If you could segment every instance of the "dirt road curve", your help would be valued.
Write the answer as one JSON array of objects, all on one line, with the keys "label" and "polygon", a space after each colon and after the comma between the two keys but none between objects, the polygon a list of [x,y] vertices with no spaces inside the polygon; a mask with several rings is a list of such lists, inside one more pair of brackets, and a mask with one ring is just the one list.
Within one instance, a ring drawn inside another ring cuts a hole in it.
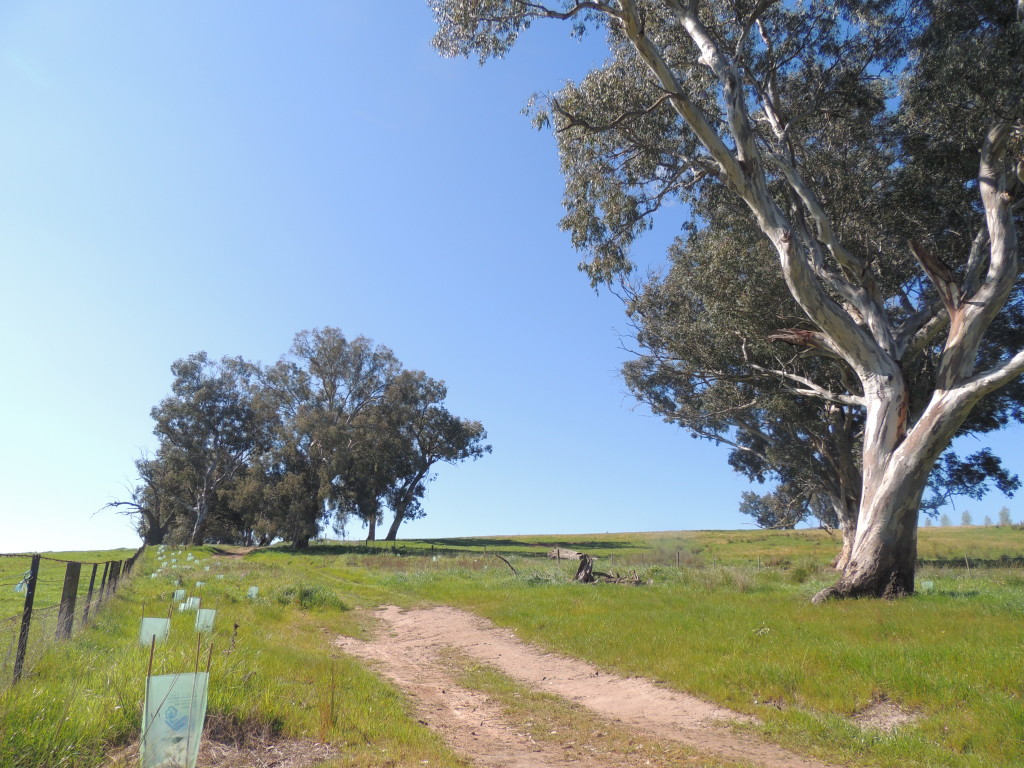
[{"label": "dirt road curve", "polygon": [[[602,717],[653,738],[680,742],[703,752],[768,768],[835,768],[748,736],[734,733],[725,726],[743,716],[692,697],[660,688],[644,678],[626,678],[605,674],[585,662],[545,652],[519,641],[511,630],[501,629],[474,615],[448,607],[404,611],[390,605],[375,612],[386,627],[376,639],[366,642],[347,637],[337,638],[337,645],[353,655],[380,662],[379,671],[397,684],[413,701],[420,719],[442,734],[451,747],[477,765],[498,768],[559,768],[580,763],[581,757],[550,745],[537,743],[505,722],[499,707],[484,694],[457,686],[451,668],[438,655],[445,647],[456,649],[497,668],[528,687],[575,700]],[[587,758],[590,765],[626,765],[626,759],[609,762]]]}]

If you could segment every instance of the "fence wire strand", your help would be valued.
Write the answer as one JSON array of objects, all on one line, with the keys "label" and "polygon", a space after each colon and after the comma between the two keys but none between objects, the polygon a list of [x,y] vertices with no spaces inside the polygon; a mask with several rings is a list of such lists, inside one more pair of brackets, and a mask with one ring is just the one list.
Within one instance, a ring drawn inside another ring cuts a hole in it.
[{"label": "fence wire strand", "polygon": [[[24,587],[16,590],[26,603],[30,587],[34,600],[29,611],[25,605],[18,613],[0,618],[0,692],[20,676],[29,674],[48,649],[62,639],[78,632],[88,621],[92,621],[128,575],[144,548],[140,547],[132,556],[121,560],[81,561],[24,553],[0,553],[0,558],[20,558],[30,563],[20,581],[0,584],[0,589]],[[4,565],[6,578],[17,577],[10,566]],[[0,606],[10,609],[15,600],[0,600]],[[39,606],[40,600],[49,601],[57,597],[60,602]],[[24,646],[22,642],[23,629],[27,629]]]}]

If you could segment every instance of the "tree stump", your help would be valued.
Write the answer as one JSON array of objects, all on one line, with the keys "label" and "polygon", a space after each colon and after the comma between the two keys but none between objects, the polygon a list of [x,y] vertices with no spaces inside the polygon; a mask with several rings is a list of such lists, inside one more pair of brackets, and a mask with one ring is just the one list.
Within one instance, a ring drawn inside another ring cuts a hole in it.
[{"label": "tree stump", "polygon": [[591,583],[595,581],[595,577],[593,571],[594,560],[590,555],[584,554],[579,554],[580,563],[574,580],[586,583]]}]

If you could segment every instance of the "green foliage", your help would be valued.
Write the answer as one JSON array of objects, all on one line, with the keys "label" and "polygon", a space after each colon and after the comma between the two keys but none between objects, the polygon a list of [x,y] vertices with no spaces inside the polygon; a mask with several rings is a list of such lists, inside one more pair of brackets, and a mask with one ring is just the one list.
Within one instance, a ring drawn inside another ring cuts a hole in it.
[{"label": "green foliage", "polygon": [[154,432],[160,441],[156,457],[140,459],[138,468],[144,484],[135,491],[134,509],[143,514],[139,525],[144,533],[157,528],[164,535],[147,537],[151,544],[165,540],[199,545],[205,542],[214,523],[218,496],[242,471],[251,458],[266,446],[269,435],[269,424],[258,394],[259,367],[238,357],[225,357],[219,362],[210,361],[204,351],[172,363],[172,393],[152,409]]},{"label": "green foliage", "polygon": [[297,333],[290,352],[269,369],[230,357],[214,363],[202,351],[172,364],[172,394],[152,410],[160,445],[154,456],[142,456],[136,463],[140,480],[129,500],[111,502],[106,507],[136,517],[139,532],[148,544],[212,542],[267,545],[279,537],[302,549],[332,516],[341,531],[351,516],[368,526],[370,539],[386,508],[395,515],[388,537],[394,538],[402,521],[423,516],[422,500],[437,462],[456,463],[491,452],[482,423],[454,416],[444,405],[446,385],[420,371],[405,371],[391,350],[362,336],[349,340],[335,327]]},{"label": "green foliage", "polygon": [[759,495],[746,490],[742,495],[739,511],[743,514],[752,517],[755,524],[760,528],[783,529],[791,529],[804,520],[808,515],[808,510],[790,495],[777,492],[763,495]]},{"label": "green foliage", "polygon": [[305,610],[350,610],[350,606],[340,599],[335,592],[317,584],[303,583],[295,585],[286,585],[275,592],[276,601],[282,605],[296,605]]}]

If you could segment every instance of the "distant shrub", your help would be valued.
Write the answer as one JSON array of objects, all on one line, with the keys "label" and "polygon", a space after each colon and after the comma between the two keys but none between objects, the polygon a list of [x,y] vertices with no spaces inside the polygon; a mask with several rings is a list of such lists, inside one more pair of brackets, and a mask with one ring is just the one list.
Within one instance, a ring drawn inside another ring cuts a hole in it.
[{"label": "distant shrub", "polygon": [[1024,572],[1015,571],[1004,575],[1003,582],[1007,587],[1016,588],[1024,587]]},{"label": "distant shrub", "polygon": [[641,574],[641,578],[660,582],[669,581],[678,581],[678,571],[673,567],[658,565],[654,565],[649,567]]},{"label": "distant shrub", "polygon": [[301,583],[282,587],[276,594],[277,601],[283,605],[296,605],[307,610],[325,610],[329,609],[344,611],[350,610],[350,606],[345,603],[332,591],[322,586]]},{"label": "distant shrub", "polygon": [[789,577],[792,582],[798,584],[803,584],[812,576],[812,569],[806,565],[799,565],[790,570]]},{"label": "distant shrub", "polygon": [[751,591],[755,588],[757,580],[755,573],[749,569],[741,568],[732,568],[731,575],[735,591],[742,593],[746,593]]}]

